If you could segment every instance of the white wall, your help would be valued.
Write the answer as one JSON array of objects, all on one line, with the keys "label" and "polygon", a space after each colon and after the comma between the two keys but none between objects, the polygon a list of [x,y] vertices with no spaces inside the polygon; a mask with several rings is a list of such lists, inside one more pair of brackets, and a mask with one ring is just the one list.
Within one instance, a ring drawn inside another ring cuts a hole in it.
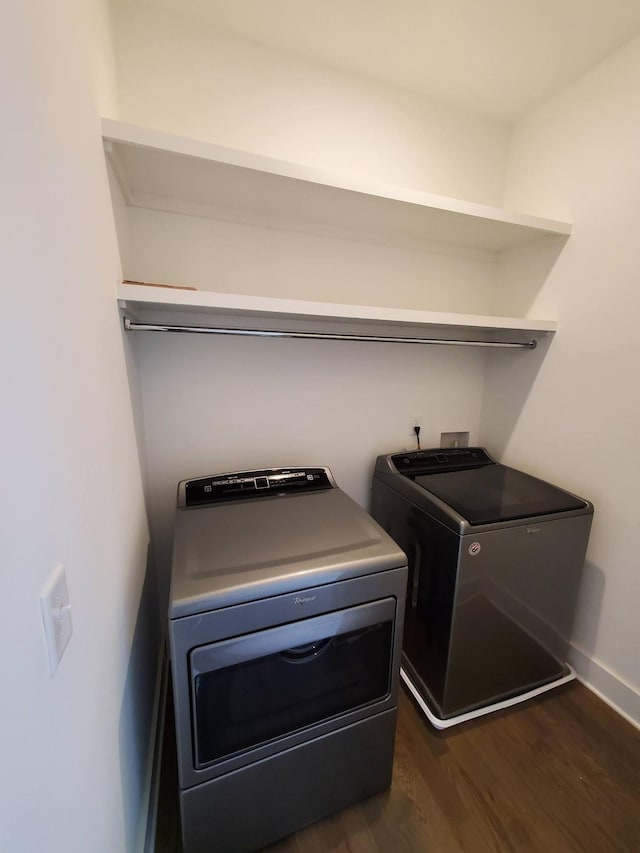
[{"label": "white wall", "polygon": [[[119,271],[92,85],[104,109],[121,118],[313,165],[491,203],[499,200],[508,130],[370,83],[208,32],[179,17],[134,8],[120,14],[119,49],[121,112],[109,74],[108,9],[100,2],[34,0],[29,5],[2,6],[0,76],[5,130],[0,168],[4,217],[2,371],[4,496],[1,528],[5,603],[2,646],[3,704],[1,801],[3,850],[133,853],[141,838],[154,644],[145,567],[147,532],[125,366],[113,290]],[[560,310],[561,332],[546,354],[495,355],[487,387],[483,435],[512,461],[591,497],[597,512],[576,636],[577,659],[592,682],[640,720],[636,617],[639,578],[634,559],[638,470],[634,425],[638,421],[633,316],[638,300],[634,218],[638,190],[640,44],[635,42],[519,127],[512,147],[507,202],[548,215],[571,215],[577,227],[548,284]],[[478,430],[484,361],[468,351],[296,343],[149,337],[130,342],[142,370],[150,507],[165,570],[175,486],[181,477],[245,465],[315,462],[332,465],[339,482],[365,503],[374,455],[406,443],[408,414],[423,414],[426,444],[435,441],[438,428]],[[75,633],[53,679],[49,675],[39,608],[39,593],[58,560],[66,567]]]},{"label": "white wall", "polygon": [[[3,4],[0,16],[0,82],[3,128],[0,174],[2,212],[3,328],[0,337],[2,376],[2,543],[3,610],[1,651],[2,701],[0,800],[1,848],[12,853],[117,853],[134,851],[143,814],[148,732],[151,685],[139,650],[147,648],[146,623],[139,615],[148,537],[114,289],[119,268],[92,84],[92,60],[105,46],[105,8],[96,2],[34,0],[26,4]],[[55,675],[50,677],[40,610],[40,592],[59,560],[65,565],[74,631]]]},{"label": "white wall", "polygon": [[116,2],[117,52],[120,86],[119,119],[327,170],[489,204],[500,203],[509,130],[504,124],[481,119],[389,86],[261,46],[188,17],[135,2]]},{"label": "white wall", "polygon": [[[337,243],[274,231],[268,234],[231,223],[217,224],[158,213],[130,211],[127,271],[134,278],[300,297],[299,280],[310,257],[312,297],[333,299],[408,304],[529,316],[558,313],[561,333],[532,353],[491,354],[485,386],[482,355],[405,350],[390,358],[388,350],[299,349],[290,341],[258,355],[257,343],[138,338],[132,346],[140,362],[142,407],[152,526],[162,576],[166,578],[175,484],[182,477],[241,466],[292,462],[288,452],[334,467],[339,483],[364,504],[372,458],[405,442],[408,415],[423,414],[426,443],[435,443],[440,428],[476,428],[480,392],[485,393],[480,440],[506,460],[594,499],[597,512],[575,635],[574,660],[584,678],[639,721],[634,601],[640,581],[633,568],[634,494],[638,464],[631,444],[638,408],[634,395],[632,310],[637,304],[633,214],[638,187],[638,45],[634,42],[514,129],[473,118],[407,93],[258,46],[182,16],[136,4],[117,4],[117,58],[121,103],[117,118],[321,168],[575,221],[574,234],[562,251],[557,244],[503,257],[497,267],[497,289],[489,283],[494,271],[466,259],[432,258],[384,247]],[[308,376],[320,390],[323,418],[315,419],[295,402],[308,399]],[[262,401],[258,422],[250,401],[253,393]],[[509,143],[508,179],[502,191]]]},{"label": "white wall", "polygon": [[423,447],[433,443],[440,428],[478,430],[484,358],[467,350],[387,344],[374,344],[142,334],[134,341],[139,353],[150,502],[150,521],[161,580],[161,598],[166,586],[178,480],[212,473],[273,466],[302,465],[329,465],[340,486],[363,505],[367,507],[373,465],[377,454],[415,446],[410,435],[410,414],[423,415]]},{"label": "white wall", "polygon": [[[375,455],[411,446],[410,416],[423,416],[423,446],[438,444],[440,429],[470,430],[476,436],[485,354],[468,350],[287,341],[223,340],[139,334],[132,343],[139,368],[151,531],[162,587],[166,591],[177,481],[192,476],[255,466],[302,464],[328,465],[343,488],[366,507]],[[116,118],[316,167],[490,203],[501,198],[507,131],[503,125],[471,117],[404,92],[253,44],[188,18],[135,3],[118,6],[116,47],[121,107]],[[195,285],[200,288],[296,298],[488,313],[495,284],[495,259],[478,253],[433,252],[164,213],[131,209],[128,214],[126,276],[134,279]]]},{"label": "white wall", "polygon": [[452,247],[430,251],[301,233],[285,230],[134,208],[127,210],[127,260],[123,264],[126,279],[188,285],[204,290],[317,301],[421,309],[434,311],[488,314],[495,301],[497,263],[493,255],[479,251],[458,252]]},{"label": "white wall", "polygon": [[636,321],[640,307],[640,257],[638,253],[638,207],[640,188],[640,40],[634,40],[515,128],[508,170],[507,203],[546,215],[572,218],[574,232],[550,276],[541,299],[553,299],[557,306],[560,329],[544,360],[531,360],[524,371],[520,361],[492,355],[488,369],[481,435],[509,460],[586,496],[595,503],[595,517],[574,638],[574,659],[580,675],[640,723],[640,633],[638,627],[640,576],[638,569],[638,488],[640,469],[637,428],[640,418],[638,335]]}]

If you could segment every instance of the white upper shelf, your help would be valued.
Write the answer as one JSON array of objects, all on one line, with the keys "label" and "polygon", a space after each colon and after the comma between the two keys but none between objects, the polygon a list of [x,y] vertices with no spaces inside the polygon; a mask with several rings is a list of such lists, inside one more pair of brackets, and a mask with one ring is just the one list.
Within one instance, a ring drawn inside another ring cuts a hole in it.
[{"label": "white upper shelf", "polygon": [[571,231],[570,224],[507,211],[485,205],[452,199],[414,190],[334,175],[315,169],[103,118],[102,131],[106,149],[128,205],[256,224],[418,246],[446,245],[495,253],[551,236],[567,238]]}]

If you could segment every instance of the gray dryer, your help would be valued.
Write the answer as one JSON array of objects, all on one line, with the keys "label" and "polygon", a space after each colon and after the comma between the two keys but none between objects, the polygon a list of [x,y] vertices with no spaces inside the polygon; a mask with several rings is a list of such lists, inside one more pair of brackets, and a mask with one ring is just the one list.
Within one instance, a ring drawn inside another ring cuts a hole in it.
[{"label": "gray dryer", "polygon": [[405,555],[376,522],[338,488],[328,468],[286,468],[236,472],[184,481],[179,484],[170,598],[169,625],[184,853],[239,853],[258,849],[326,815],[390,785],[392,769],[407,568]]}]

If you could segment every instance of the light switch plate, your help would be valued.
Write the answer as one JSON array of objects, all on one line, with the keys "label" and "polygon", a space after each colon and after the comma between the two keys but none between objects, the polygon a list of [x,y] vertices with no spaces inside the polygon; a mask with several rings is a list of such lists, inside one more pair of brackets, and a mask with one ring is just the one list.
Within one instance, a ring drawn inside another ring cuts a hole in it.
[{"label": "light switch plate", "polygon": [[48,647],[50,674],[54,674],[72,633],[71,611],[64,569],[63,564],[58,564],[46,585],[40,597],[44,629]]}]

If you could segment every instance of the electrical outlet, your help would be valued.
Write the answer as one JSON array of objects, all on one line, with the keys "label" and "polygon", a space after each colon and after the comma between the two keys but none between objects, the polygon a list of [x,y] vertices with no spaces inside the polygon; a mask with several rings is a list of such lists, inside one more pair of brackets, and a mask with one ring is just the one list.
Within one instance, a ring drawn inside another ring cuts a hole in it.
[{"label": "electrical outlet", "polygon": [[421,432],[422,424],[422,416],[418,415],[410,415],[409,434],[413,442],[411,446],[406,449],[411,450],[421,449],[421,438],[419,434],[416,434],[416,427],[419,433]]},{"label": "electrical outlet", "polygon": [[42,616],[49,657],[50,675],[54,674],[72,633],[71,610],[63,564],[58,564],[40,596]]}]

